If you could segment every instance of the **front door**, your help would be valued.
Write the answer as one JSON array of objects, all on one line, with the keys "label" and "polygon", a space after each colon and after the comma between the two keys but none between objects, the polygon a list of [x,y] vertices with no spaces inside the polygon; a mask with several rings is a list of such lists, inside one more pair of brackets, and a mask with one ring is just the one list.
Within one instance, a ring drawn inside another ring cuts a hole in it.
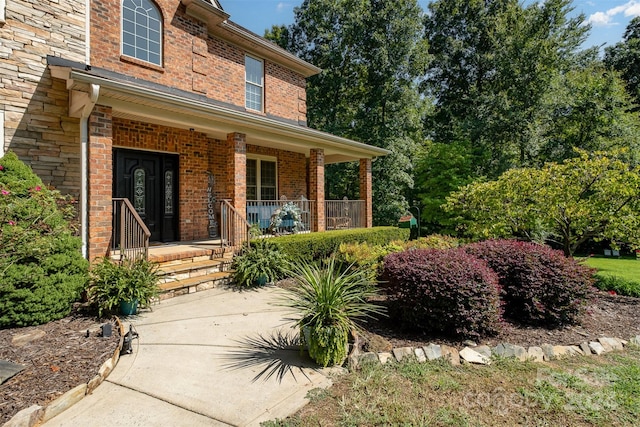
[{"label": "front door", "polygon": [[151,232],[150,240],[164,242],[177,240],[177,222],[178,156],[174,155],[122,149],[114,149],[113,190],[114,197],[128,198],[137,212]]}]

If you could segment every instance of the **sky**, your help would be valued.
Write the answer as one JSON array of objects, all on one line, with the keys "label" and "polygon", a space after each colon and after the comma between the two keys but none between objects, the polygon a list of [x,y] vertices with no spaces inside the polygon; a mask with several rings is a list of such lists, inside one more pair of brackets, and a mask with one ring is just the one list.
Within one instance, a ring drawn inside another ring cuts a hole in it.
[{"label": "sky", "polygon": [[[609,46],[621,41],[627,25],[632,18],[640,15],[640,0],[573,0],[574,13],[584,13],[592,27],[590,36],[583,47],[587,48],[593,46]],[[303,0],[220,0],[223,9],[231,15],[230,19],[240,25],[260,35],[264,35],[264,30],[274,25],[287,24],[292,23],[294,18],[293,9],[301,4]],[[418,3],[426,10],[429,0],[419,0]],[[534,0],[525,0],[525,3],[532,3]]]}]

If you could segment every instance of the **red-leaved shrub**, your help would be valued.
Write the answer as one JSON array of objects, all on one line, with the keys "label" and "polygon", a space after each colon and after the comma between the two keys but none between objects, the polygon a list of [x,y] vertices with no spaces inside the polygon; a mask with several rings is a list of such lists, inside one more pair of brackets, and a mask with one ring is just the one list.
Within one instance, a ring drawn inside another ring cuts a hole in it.
[{"label": "red-leaved shrub", "polygon": [[565,257],[562,252],[540,244],[507,240],[489,240],[468,245],[463,248],[467,253],[487,261],[488,265],[497,273],[503,294],[505,317],[521,322],[551,327],[576,322],[584,309],[588,300],[592,296],[594,281],[592,270],[577,263],[574,259]]},{"label": "red-leaved shrub", "polygon": [[439,250],[433,249],[416,249],[390,254],[383,259],[382,279],[390,300],[390,315],[400,321],[403,326],[470,338],[495,334],[500,327],[501,317],[498,279],[495,273],[489,269],[485,262],[458,249]]}]

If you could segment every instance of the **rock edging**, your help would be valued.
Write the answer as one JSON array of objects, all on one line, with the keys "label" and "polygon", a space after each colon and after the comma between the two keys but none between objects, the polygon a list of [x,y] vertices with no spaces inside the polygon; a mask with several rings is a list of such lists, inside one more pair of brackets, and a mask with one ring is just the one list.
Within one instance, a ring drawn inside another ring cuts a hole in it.
[{"label": "rock edging", "polygon": [[627,341],[619,338],[601,337],[596,340],[583,342],[578,345],[561,346],[557,345],[545,344],[538,346],[524,347],[507,343],[501,343],[493,347],[485,345],[467,345],[461,350],[446,345],[432,344],[421,347],[407,347],[393,348],[391,352],[360,352],[356,344],[348,359],[349,368],[356,369],[362,362],[375,362],[383,364],[391,362],[399,362],[407,358],[412,358],[421,363],[440,359],[446,360],[453,365],[464,363],[490,365],[493,357],[514,358],[523,361],[546,362],[566,357],[599,355],[614,351],[621,351],[629,345],[640,346],[640,334]]},{"label": "rock edging", "polygon": [[123,324],[118,317],[115,317],[117,329],[120,335],[119,343],[112,356],[105,361],[101,366],[97,374],[90,380],[86,383],[81,384],[70,390],[45,406],[33,405],[18,412],[1,427],[37,427],[50,420],[83,399],[87,395],[91,393],[105,380],[115,367],[119,359],[124,340],[125,333]]}]

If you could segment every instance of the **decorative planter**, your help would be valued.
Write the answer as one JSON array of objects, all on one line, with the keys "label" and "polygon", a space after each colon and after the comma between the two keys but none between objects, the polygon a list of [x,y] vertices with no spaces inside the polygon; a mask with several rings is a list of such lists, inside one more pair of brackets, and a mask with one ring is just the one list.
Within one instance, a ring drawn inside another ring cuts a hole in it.
[{"label": "decorative planter", "polygon": [[258,276],[259,277],[255,280],[255,284],[258,286],[265,286],[267,282],[268,278],[269,277],[265,274],[262,274]]},{"label": "decorative planter", "polygon": [[120,304],[120,313],[123,315],[134,315],[137,313],[138,305],[138,300],[134,300],[132,301],[121,301]]}]

